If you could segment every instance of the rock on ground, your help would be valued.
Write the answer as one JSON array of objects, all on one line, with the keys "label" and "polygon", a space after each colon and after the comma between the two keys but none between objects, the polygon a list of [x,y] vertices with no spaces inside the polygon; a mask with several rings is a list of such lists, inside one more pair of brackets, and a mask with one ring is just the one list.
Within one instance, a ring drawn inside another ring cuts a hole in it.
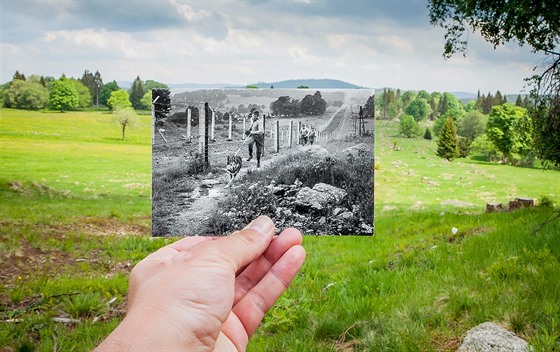
[{"label": "rock on ground", "polygon": [[468,332],[462,344],[456,352],[525,352],[530,351],[528,343],[511,332],[493,323],[487,322],[477,326],[470,330]]}]

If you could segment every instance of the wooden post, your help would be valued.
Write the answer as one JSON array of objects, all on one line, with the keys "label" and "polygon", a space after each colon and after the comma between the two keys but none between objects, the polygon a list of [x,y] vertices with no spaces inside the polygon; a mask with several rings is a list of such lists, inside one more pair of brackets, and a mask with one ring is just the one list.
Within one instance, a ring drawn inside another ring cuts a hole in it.
[{"label": "wooden post", "polygon": [[152,130],[152,146],[154,145],[155,137],[155,108],[153,103],[152,105],[152,112],[151,110],[152,116],[152,124],[151,122]]},{"label": "wooden post", "polygon": [[199,111],[199,120],[198,124],[199,132],[199,146],[198,150],[201,155],[204,152],[205,148],[205,128],[206,114],[205,107],[203,103],[199,103],[198,109]]},{"label": "wooden post", "polygon": [[191,122],[192,116],[191,107],[188,107],[187,110],[187,142],[190,143],[191,141],[191,133],[192,135],[191,126]]},{"label": "wooden post", "polygon": [[204,127],[205,131],[204,136],[205,134],[204,156],[204,160],[205,168],[208,168],[210,164],[209,163],[208,149],[209,139],[209,135],[208,131],[210,122],[210,116],[211,110],[207,102],[204,104],[205,116],[205,120]]},{"label": "wooden post", "polygon": [[243,140],[245,139],[246,123],[246,118],[247,117],[243,116],[243,133],[241,139]]},{"label": "wooden post", "polygon": [[228,141],[231,141],[232,139],[232,115],[233,114],[229,113],[229,124],[228,137]]},{"label": "wooden post", "polygon": [[263,138],[263,143],[261,156],[264,156],[265,154],[265,148],[266,130],[266,116],[263,112],[262,124]]},{"label": "wooden post", "polygon": [[293,147],[292,146],[292,136],[293,124],[293,120],[290,120],[289,124],[288,135],[288,140],[289,148]]},{"label": "wooden post", "polygon": [[302,144],[301,135],[301,121],[299,121],[297,122],[296,139],[297,143],[296,144],[300,145]]},{"label": "wooden post", "polygon": [[279,126],[279,120],[276,120],[275,125],[275,152],[278,153],[279,153],[280,146],[279,131],[280,131]]},{"label": "wooden post", "polygon": [[211,141],[215,141],[215,119],[216,113],[215,115],[215,110],[211,109],[210,108],[212,118],[211,119],[211,128],[210,137]]}]

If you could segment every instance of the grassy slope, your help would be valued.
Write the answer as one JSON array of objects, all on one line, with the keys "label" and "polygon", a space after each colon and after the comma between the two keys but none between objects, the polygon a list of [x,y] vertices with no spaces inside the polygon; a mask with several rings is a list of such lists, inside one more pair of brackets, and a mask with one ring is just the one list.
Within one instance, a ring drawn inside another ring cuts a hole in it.
[{"label": "grassy slope", "polygon": [[[32,346],[40,350],[53,350],[55,345],[61,350],[91,350],[121,319],[125,301],[128,274],[132,265],[165,242],[161,240],[151,241],[149,237],[151,220],[150,213],[151,173],[150,116],[141,116],[138,127],[127,131],[127,142],[122,142],[119,127],[111,122],[111,114],[99,112],[44,113],[2,109],[0,113],[0,195],[2,202],[0,209],[0,250],[1,254],[0,319],[24,319],[18,323],[0,323],[0,347],[9,346],[16,349]],[[51,318],[60,316],[60,310],[79,320],[83,323],[66,325],[52,322]],[[106,304],[114,297],[117,301]]]},{"label": "grassy slope", "polygon": [[[428,151],[434,146],[421,140],[387,138],[387,127],[379,127],[377,137],[381,168],[376,177],[376,236],[372,238],[305,237],[304,242],[308,255],[304,268],[288,291],[266,317],[249,347],[251,351],[306,350],[450,350],[457,345],[467,329],[484,320],[501,321],[543,349],[557,343],[559,335],[560,230],[558,222],[548,225],[535,235],[530,230],[547,218],[545,210],[521,211],[509,214],[482,214],[483,201],[445,179],[442,174],[457,174],[450,179],[456,182],[471,175],[448,168],[458,163],[439,163]],[[0,250],[3,255],[1,263],[0,319],[24,319],[18,323],[0,323],[0,346],[22,347],[30,345],[42,350],[90,350],[122,319],[128,274],[133,264],[168,241],[148,239],[150,171],[149,121],[130,133],[128,143],[119,142],[119,128],[109,123],[110,116],[102,113],[48,114],[1,110],[1,161],[4,166],[1,177]],[[472,174],[472,188],[495,193],[497,200],[507,201],[513,184],[523,193],[511,195],[535,197],[553,192],[558,173],[473,163],[482,173]],[[474,209],[444,208],[438,203],[446,199],[457,199],[481,205]],[[59,309],[82,321],[78,324],[63,325],[49,320],[60,315]],[[398,152],[385,151],[379,146],[391,146],[395,139],[405,149]],[[423,175],[440,185],[428,188],[420,181]],[[424,211],[409,211],[417,201],[423,201]],[[513,181],[508,183],[485,178],[486,174]],[[18,191],[11,190],[9,182],[22,182]],[[394,168],[391,163],[397,160],[410,166]],[[416,177],[400,174],[410,168],[414,170]],[[419,158],[414,152],[421,149],[428,159]],[[451,235],[451,226],[460,229],[456,236]],[[93,163],[85,162],[94,155]]]},{"label": "grassy slope", "polygon": [[[308,252],[308,258],[295,284],[266,318],[249,350],[317,350],[452,351],[458,347],[467,330],[484,321],[498,322],[529,340],[538,351],[559,348],[560,328],[560,259],[560,221],[547,225],[539,233],[532,232],[551,215],[550,210],[538,209],[496,214],[482,213],[487,200],[507,201],[518,196],[537,198],[546,194],[558,203],[560,194],[552,185],[560,180],[560,172],[527,169],[462,160],[446,163],[434,156],[435,142],[394,137],[397,126],[378,123],[376,152],[381,168],[375,175],[375,238],[304,238],[304,245]],[[475,204],[475,208],[459,208],[439,204],[449,198]],[[404,149],[398,151],[392,150],[394,140]],[[421,179],[425,176],[436,185],[430,186]],[[459,231],[453,236],[451,228],[456,226]]]}]

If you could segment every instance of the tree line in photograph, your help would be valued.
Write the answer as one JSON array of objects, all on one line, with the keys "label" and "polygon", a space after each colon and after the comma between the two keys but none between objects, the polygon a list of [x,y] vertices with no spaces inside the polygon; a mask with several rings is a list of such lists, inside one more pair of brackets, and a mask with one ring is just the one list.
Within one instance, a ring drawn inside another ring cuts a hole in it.
[{"label": "tree line in photograph", "polygon": [[0,100],[5,108],[32,110],[50,109],[63,112],[72,110],[87,109],[93,107],[114,109],[131,107],[138,110],[151,109],[151,88],[168,88],[165,84],[151,80],[142,81],[138,75],[129,90],[121,89],[115,80],[105,84],[98,70],[94,73],[86,70],[80,79],[68,78],[63,74],[58,80],[51,76],[32,75],[28,77],[16,70],[12,80],[0,86]]}]

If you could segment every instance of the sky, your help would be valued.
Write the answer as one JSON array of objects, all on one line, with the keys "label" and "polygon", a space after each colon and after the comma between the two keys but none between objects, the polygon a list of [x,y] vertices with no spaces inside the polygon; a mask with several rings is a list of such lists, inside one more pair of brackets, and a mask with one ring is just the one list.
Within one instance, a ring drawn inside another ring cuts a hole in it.
[{"label": "sky", "polygon": [[86,69],[92,72],[99,71],[105,83],[112,81],[132,81],[138,76],[143,80],[149,79],[168,84],[191,83],[219,83],[243,85],[260,82],[272,82],[290,79],[319,78],[337,79],[369,88],[393,87],[408,90],[483,92],[515,94],[526,91],[524,79],[533,74],[532,68],[542,59],[525,47],[509,44],[495,49],[475,33],[470,33],[467,56],[457,55],[449,59],[443,59],[444,30],[429,24],[427,0],[198,0],[191,1],[165,0],[140,1],[132,0],[29,0],[1,0],[1,54],[1,83],[11,80],[16,69],[28,76],[32,74],[59,77],[63,74],[80,79]]}]

